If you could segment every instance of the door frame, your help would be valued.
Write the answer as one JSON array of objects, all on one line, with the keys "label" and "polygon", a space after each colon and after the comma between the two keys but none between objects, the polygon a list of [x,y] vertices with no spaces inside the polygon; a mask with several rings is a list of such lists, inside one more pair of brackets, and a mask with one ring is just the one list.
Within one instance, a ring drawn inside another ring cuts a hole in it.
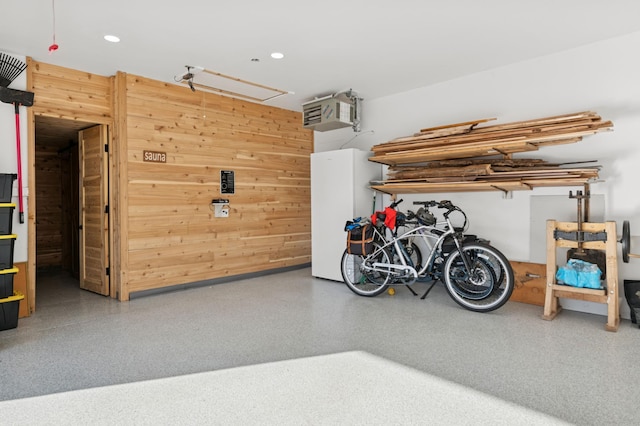
[{"label": "door frame", "polygon": [[[112,148],[114,139],[113,120],[109,119],[102,123],[96,123],[94,117],[83,117],[79,116],[72,119],[55,114],[55,111],[38,111],[36,107],[27,108],[27,121],[28,165],[27,169],[28,177],[27,219],[28,231],[27,277],[28,309],[30,314],[35,312],[37,304],[36,287],[36,205],[35,188],[37,184],[35,176],[35,142],[36,138],[35,129],[35,120],[37,116],[61,118],[87,123],[87,127],[102,124],[106,126],[107,138],[107,144]],[[108,220],[108,236],[105,249],[109,254],[110,283],[108,296],[112,298],[118,298],[118,291],[113,279],[113,249],[114,217],[113,213],[117,197],[113,197],[113,170],[114,158],[113,149],[108,149],[108,169],[106,173],[109,211]]]},{"label": "door frame", "polygon": [[[110,164],[109,177],[109,200],[110,212],[109,216],[110,274],[111,282],[110,297],[123,301],[129,300],[128,281],[128,241],[127,237],[128,223],[126,214],[128,205],[127,194],[128,181],[127,166],[128,143],[127,138],[127,74],[119,71],[113,76],[108,77],[36,61],[27,56],[26,63],[27,89],[34,93],[35,97],[33,106],[27,108],[26,118],[27,146],[26,167],[29,185],[35,184],[35,115],[60,118],[93,124],[106,124],[109,129],[109,158]],[[35,311],[36,295],[35,270],[36,272],[35,197],[28,197],[27,202],[28,215],[27,222],[27,234],[28,246],[26,276],[27,282],[27,295],[25,299],[30,312]],[[74,97],[69,96],[69,91],[77,93]]]}]

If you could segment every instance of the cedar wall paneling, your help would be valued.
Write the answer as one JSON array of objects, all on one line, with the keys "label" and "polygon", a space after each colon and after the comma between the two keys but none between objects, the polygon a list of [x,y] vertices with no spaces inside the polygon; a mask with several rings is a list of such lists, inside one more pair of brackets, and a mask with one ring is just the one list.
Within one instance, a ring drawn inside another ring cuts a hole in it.
[{"label": "cedar wall paneling", "polygon": [[36,228],[36,264],[38,268],[61,267],[76,276],[78,275],[78,163],[77,148],[59,152],[58,146],[49,146],[37,143],[35,167],[36,183],[36,195],[37,199],[36,210],[37,223]]},{"label": "cedar wall paneling", "polygon": [[[46,153],[36,154],[40,149],[35,147],[34,116],[40,116],[61,118],[89,124],[113,124],[113,101],[112,78],[40,62],[27,58],[27,88],[35,94],[33,106],[26,110],[30,126],[28,139],[29,143],[28,157],[34,159],[40,155],[50,155]],[[35,181],[37,195],[28,199],[28,230],[28,264],[30,273],[27,277],[29,312],[35,308],[36,298],[36,290],[35,274],[36,267],[59,265],[70,268],[73,273],[77,273],[77,214],[73,212],[68,216],[65,212],[69,209],[77,208],[64,201],[77,194],[77,189],[62,187],[62,199],[58,198],[57,207],[62,203],[62,221],[54,227],[62,226],[54,232],[53,211],[49,216],[46,205],[47,201],[46,186],[53,185],[35,167],[36,161],[31,161],[28,170],[30,183]],[[53,247],[56,239],[61,239],[57,251]],[[67,170],[61,169],[62,179]],[[77,167],[70,173],[76,173]]]},{"label": "cedar wall paneling", "polygon": [[[191,92],[188,88],[122,73],[126,88],[114,112],[114,79],[29,60],[29,88],[35,93],[34,106],[28,110],[34,115],[57,117],[91,123],[118,124],[112,129],[115,135],[112,180],[123,183],[113,188],[114,252],[119,258],[112,258],[112,284],[122,300],[127,300],[131,292],[310,263],[310,161],[314,132],[303,128],[300,113],[203,92]],[[215,218],[210,203],[213,198],[220,198],[219,175],[221,169],[235,171],[236,194],[223,197],[230,199],[231,211],[229,218]],[[142,162],[143,150],[167,152],[166,164]],[[30,259],[35,259],[35,251],[30,240]],[[35,289],[35,279],[29,276],[30,288]],[[30,239],[35,233],[35,225],[30,231]],[[38,212],[37,221],[44,216]],[[43,179],[37,179],[37,188]]]},{"label": "cedar wall paneling", "polygon": [[[300,113],[266,106],[200,91],[194,93],[185,87],[127,75],[127,134],[128,270],[126,276],[126,293],[197,281],[310,263],[310,155],[313,148],[313,132],[303,128]],[[221,195],[219,186],[220,170],[233,170],[235,174],[235,195]],[[231,208],[229,218],[216,218],[210,204],[213,198],[229,198]],[[166,152],[166,163],[143,162],[144,150]]]},{"label": "cedar wall paneling", "polygon": [[80,223],[79,214],[79,185],[78,178],[79,174],[78,165],[78,151],[77,145],[59,154],[61,169],[61,195],[62,227],[61,231],[62,237],[62,268],[70,272],[74,277],[79,278],[79,237],[78,224]]},{"label": "cedar wall paneling", "polygon": [[31,75],[31,91],[35,92],[33,110],[36,115],[50,116],[102,124],[112,122],[112,103],[111,78],[35,61],[29,61],[29,68]]},{"label": "cedar wall paneling", "polygon": [[36,179],[37,183],[35,195],[37,199],[36,210],[37,224],[36,247],[36,263],[38,268],[57,266],[62,266],[62,231],[61,163],[56,147],[50,147],[39,145],[36,151]]}]

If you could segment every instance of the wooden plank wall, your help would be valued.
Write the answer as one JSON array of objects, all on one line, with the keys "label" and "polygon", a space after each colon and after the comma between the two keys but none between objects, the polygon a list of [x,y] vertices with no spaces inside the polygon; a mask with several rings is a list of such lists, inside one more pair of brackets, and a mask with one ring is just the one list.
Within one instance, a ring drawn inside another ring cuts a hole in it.
[{"label": "wooden plank wall", "polygon": [[[27,108],[28,132],[28,158],[35,159],[36,154],[35,139],[35,116],[60,118],[84,123],[105,124],[113,124],[113,78],[102,76],[36,61],[27,57],[27,90],[34,92],[34,106]],[[36,266],[41,267],[40,263],[36,259],[36,228],[35,221],[42,219],[36,210],[36,197],[28,197],[28,267],[29,273],[26,278],[28,295],[26,299],[28,312],[32,312],[35,308],[36,300],[36,285],[35,276]],[[43,178],[36,178],[35,161],[30,161],[28,170],[29,182],[35,182],[39,192],[39,185],[43,183]],[[43,200],[38,200],[38,208],[42,204]]]},{"label": "wooden plank wall", "polygon": [[30,316],[29,304],[29,294],[27,290],[27,278],[28,274],[27,272],[28,268],[26,262],[22,262],[18,263],[14,263],[14,267],[18,268],[18,273],[15,275],[13,284],[14,292],[18,292],[26,296],[19,302],[19,318],[22,318]]},{"label": "wooden plank wall", "polygon": [[[111,125],[114,145],[110,151],[112,166],[112,222],[113,226],[112,295],[127,301],[131,292],[310,263],[310,155],[313,149],[313,132],[303,128],[301,113],[248,102],[201,91],[191,92],[188,88],[122,73],[113,77],[105,77],[29,60],[28,86],[35,94],[34,106],[29,109],[30,124],[37,115]],[[221,169],[235,171],[236,193],[229,196],[231,209],[230,218],[215,218],[211,206],[211,199],[220,198],[219,175]],[[167,162],[163,164],[142,162],[143,150],[167,152]],[[30,268],[35,266],[35,219],[30,218]],[[35,279],[31,273],[29,288],[35,290]],[[29,208],[35,212],[33,196]],[[31,144],[30,159],[36,155]],[[30,141],[36,139],[31,130]]]},{"label": "wooden plank wall", "polygon": [[32,112],[36,115],[48,116],[99,124],[110,124],[113,119],[112,79],[111,78],[31,60],[28,60],[28,67],[30,78],[30,90],[35,93]]},{"label": "wooden plank wall", "polygon": [[[124,298],[131,292],[310,263],[310,155],[313,149],[313,132],[303,128],[300,113],[271,107],[200,91],[194,93],[187,88],[129,75],[126,80],[127,138],[128,272],[123,283]],[[235,171],[235,195],[220,195],[220,170]],[[229,198],[231,208],[229,218],[215,218],[211,203],[213,198]],[[166,163],[143,162],[144,150],[166,153]]]},{"label": "wooden plank wall", "polygon": [[36,139],[35,157],[36,195],[37,200],[36,207],[37,226],[36,241],[36,264],[38,269],[53,267],[61,267],[78,277],[78,210],[79,206],[78,197],[78,161],[77,146],[67,149],[60,149],[62,142],[54,143],[50,140]]},{"label": "wooden plank wall", "polygon": [[36,263],[38,268],[57,267],[62,266],[62,217],[62,206],[61,163],[56,146],[45,146],[37,144],[35,161],[36,165],[35,175],[37,184],[35,194],[37,199],[36,210],[37,223],[36,248]]},{"label": "wooden plank wall", "polygon": [[78,154],[77,145],[72,148],[65,151],[59,154],[61,165],[61,199],[62,227],[61,231],[62,235],[62,268],[70,272],[74,277],[79,278],[79,241],[78,224],[80,223],[79,216],[79,209]]}]

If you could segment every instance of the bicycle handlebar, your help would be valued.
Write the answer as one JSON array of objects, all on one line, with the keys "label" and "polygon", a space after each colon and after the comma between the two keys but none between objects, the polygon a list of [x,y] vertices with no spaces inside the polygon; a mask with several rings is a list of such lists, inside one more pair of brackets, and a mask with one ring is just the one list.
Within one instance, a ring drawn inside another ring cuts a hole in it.
[{"label": "bicycle handlebar", "polygon": [[454,210],[459,209],[457,206],[453,205],[451,201],[449,200],[442,200],[438,205],[438,207],[443,209]]},{"label": "bicycle handlebar", "polygon": [[[442,214],[447,221],[450,215],[450,214],[458,210],[462,215],[464,219],[464,225],[458,229],[462,230],[466,229],[468,219],[466,213],[459,207],[455,205],[449,200],[444,200],[438,201],[433,200],[429,201],[413,201],[413,205],[420,205],[425,207],[427,211],[431,207],[435,207],[447,210]],[[406,219],[409,220],[416,218],[416,213],[410,210],[408,210]],[[398,202],[394,203],[396,205],[403,201],[399,200]]]},{"label": "bicycle handlebar", "polygon": [[414,201],[413,204],[416,205],[421,205],[428,208],[429,207],[437,207],[442,209],[446,209],[450,211],[457,210],[455,209],[459,210],[458,206],[453,205],[451,201],[450,200],[446,200],[438,201],[440,202],[433,200],[429,201]]},{"label": "bicycle handlebar", "polygon": [[388,207],[395,209],[399,204],[403,202],[403,199],[401,199],[396,201],[389,205],[391,206]]},{"label": "bicycle handlebar", "polygon": [[437,204],[437,202],[433,200],[431,201],[415,201],[414,200],[413,205],[421,205],[425,207],[435,207]]}]

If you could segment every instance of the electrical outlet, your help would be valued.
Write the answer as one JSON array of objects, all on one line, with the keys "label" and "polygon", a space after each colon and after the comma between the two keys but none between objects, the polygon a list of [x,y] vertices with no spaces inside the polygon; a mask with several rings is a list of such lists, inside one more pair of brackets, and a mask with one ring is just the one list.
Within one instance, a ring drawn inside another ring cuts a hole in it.
[{"label": "electrical outlet", "polygon": [[215,203],[213,204],[214,208],[214,213],[215,217],[220,218],[225,218],[229,217],[230,206],[227,204],[219,203]]},{"label": "electrical outlet", "polygon": [[229,205],[229,199],[212,199],[212,203],[214,210],[215,217],[220,218],[225,218],[229,217],[230,206]]}]

